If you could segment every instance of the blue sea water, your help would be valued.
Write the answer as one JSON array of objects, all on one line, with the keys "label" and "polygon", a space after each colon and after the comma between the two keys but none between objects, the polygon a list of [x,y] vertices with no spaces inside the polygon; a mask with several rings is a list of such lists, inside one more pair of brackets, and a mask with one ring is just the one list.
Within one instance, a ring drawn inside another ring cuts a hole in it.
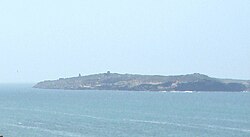
[{"label": "blue sea water", "polygon": [[86,91],[56,90],[33,89],[31,85],[0,85],[0,133],[5,137],[97,137],[250,137],[250,93],[237,93],[229,92],[225,93],[219,92],[176,93],[123,91]]}]

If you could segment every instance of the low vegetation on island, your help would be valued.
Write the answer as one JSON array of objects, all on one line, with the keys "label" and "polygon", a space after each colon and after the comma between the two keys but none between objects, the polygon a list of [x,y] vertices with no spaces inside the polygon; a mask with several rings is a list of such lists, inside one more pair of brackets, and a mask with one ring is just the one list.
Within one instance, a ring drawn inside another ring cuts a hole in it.
[{"label": "low vegetation on island", "polygon": [[108,73],[103,73],[84,76],[79,75],[78,77],[66,78],[61,78],[57,80],[38,82],[33,88],[51,89],[57,89],[80,90],[117,90],[138,91],[250,91],[250,81],[246,80],[221,79],[210,77],[202,74],[196,73],[192,74],[171,76],[151,75],[145,75],[123,74],[114,73],[106,72]]}]

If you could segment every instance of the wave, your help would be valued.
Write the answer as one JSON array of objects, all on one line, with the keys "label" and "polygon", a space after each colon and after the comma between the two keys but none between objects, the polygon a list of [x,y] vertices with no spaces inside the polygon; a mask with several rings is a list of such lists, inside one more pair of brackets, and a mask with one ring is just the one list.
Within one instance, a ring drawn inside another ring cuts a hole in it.
[{"label": "wave", "polygon": [[237,131],[245,132],[250,133],[250,129],[237,128],[233,127],[229,127],[221,126],[213,125],[199,124],[194,124],[200,126],[205,126],[209,128],[216,129],[228,130]]},{"label": "wave", "polygon": [[[142,120],[134,119],[127,119],[127,121],[138,123],[142,123],[155,124],[166,125],[170,125],[182,127],[195,128],[201,129],[214,130],[219,130],[217,129],[224,130],[237,131],[241,132],[250,133],[250,129],[237,128],[233,127],[229,127],[221,126],[214,125],[198,124],[185,124],[177,123],[169,122],[153,121]],[[126,120],[125,118],[124,120]]]},{"label": "wave", "polygon": [[113,120],[111,119],[106,118],[102,117],[99,117],[91,115],[80,114],[68,113],[56,111],[49,111],[37,109],[33,109],[17,108],[0,108],[0,109],[11,110],[18,110],[29,111],[36,112],[47,113],[59,115],[74,116],[79,117],[83,117],[99,120]]},{"label": "wave", "polygon": [[196,91],[170,91],[170,93],[199,93]]},{"label": "wave", "polygon": [[200,128],[195,126],[184,124],[176,123],[168,122],[154,121],[143,120],[133,119],[124,119],[124,121],[128,121],[138,123],[146,123],[153,124],[168,125],[173,125],[182,127],[195,128]]},{"label": "wave", "polygon": [[75,116],[89,118],[99,120],[112,121],[114,121],[114,119],[105,118],[103,117],[99,117],[91,115],[75,114],[69,113],[56,112],[56,113],[65,115],[70,116]]},{"label": "wave", "polygon": [[231,122],[238,123],[243,123],[247,124],[250,122],[246,121],[234,119],[230,119],[220,118],[212,118],[198,117],[188,117],[186,118],[197,120],[206,120],[221,121]]},{"label": "wave", "polygon": [[[250,129],[237,128],[233,127],[220,126],[216,125],[200,124],[187,124],[170,122],[156,121],[147,120],[133,119],[114,119],[102,117],[95,116],[91,115],[81,114],[68,113],[55,111],[48,111],[36,109],[32,109],[16,108],[2,108],[0,109],[17,110],[33,111],[37,112],[48,113],[52,114],[70,116],[79,117],[83,117],[97,120],[118,122],[120,121],[127,122],[144,123],[153,124],[170,125],[182,127],[193,128],[199,129],[214,130],[218,130],[218,129],[222,130],[226,130],[243,132],[250,133]],[[250,123],[247,121],[231,119],[214,118],[196,117],[187,117],[171,116],[167,116],[169,117],[184,118],[198,120],[208,120],[225,121],[241,123]],[[36,127],[30,127],[22,125],[22,123],[18,123],[16,126],[28,128],[38,128]],[[42,124],[41,122],[40,124]]]},{"label": "wave", "polygon": [[[181,127],[192,128],[198,129],[213,130],[224,130],[235,131],[247,133],[250,133],[250,129],[238,128],[234,127],[220,126],[216,125],[202,124],[188,124],[178,123],[162,121],[145,120],[135,119],[124,119],[121,121],[125,122],[142,123],[150,124],[163,125],[168,125]],[[52,134],[63,136],[76,137],[81,137],[81,134],[70,132],[58,130],[53,130],[45,128],[43,128],[35,126],[29,126],[23,125],[23,124],[19,122],[18,124],[6,124],[6,125],[14,127],[22,128],[27,129],[32,129],[41,131],[46,132],[48,132]],[[108,119],[111,120],[113,119]],[[106,119],[105,117],[104,119]]]},{"label": "wave", "polygon": [[58,130],[54,130],[46,128],[44,128],[33,126],[29,126],[17,124],[7,124],[7,126],[15,127],[25,129],[29,129],[30,131],[30,129],[39,131],[44,132],[45,132],[58,136],[73,137],[82,137],[83,135],[79,133],[75,133],[66,131]]},{"label": "wave", "polygon": [[[68,113],[56,111],[49,111],[37,109],[32,109],[18,108],[2,107],[0,109],[11,110],[15,110],[30,111],[35,112],[48,113],[58,115],[73,116],[78,117],[82,117],[94,119],[99,120],[112,121],[116,121],[113,119],[103,117],[93,116],[94,115],[80,114]],[[165,117],[182,118],[187,119],[202,120],[206,120],[221,121],[225,121],[237,123],[243,123],[247,124],[250,123],[249,121],[246,121],[237,119],[233,119],[217,118],[213,118],[199,117],[195,117],[187,116],[183,117],[174,115],[171,115],[167,116],[163,116]],[[152,115],[156,115],[153,113],[145,113],[143,114]],[[206,113],[210,114],[211,113],[205,112],[201,112],[206,114]],[[131,112],[129,113],[133,113],[137,114],[137,112]],[[121,111],[118,113],[123,113],[123,111]],[[230,115],[228,114],[222,114],[225,115]],[[117,110],[116,112],[118,112]],[[139,112],[138,114],[140,114]]]}]

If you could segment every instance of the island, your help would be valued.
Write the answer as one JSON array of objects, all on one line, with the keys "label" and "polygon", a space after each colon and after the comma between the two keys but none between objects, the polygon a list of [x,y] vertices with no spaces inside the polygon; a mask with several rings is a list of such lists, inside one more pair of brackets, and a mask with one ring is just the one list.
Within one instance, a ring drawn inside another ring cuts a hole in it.
[{"label": "island", "polygon": [[168,76],[156,75],[148,75],[128,74],[110,73],[109,71],[106,73],[95,74],[83,76],[82,77],[80,73],[78,77],[65,78],[61,78],[57,80],[49,80],[37,83],[33,88],[48,89],[55,89],[78,90],[116,90],[137,91],[229,91],[233,92],[246,91],[250,91],[250,80],[223,79],[210,77],[206,75],[198,73],[183,75]]}]

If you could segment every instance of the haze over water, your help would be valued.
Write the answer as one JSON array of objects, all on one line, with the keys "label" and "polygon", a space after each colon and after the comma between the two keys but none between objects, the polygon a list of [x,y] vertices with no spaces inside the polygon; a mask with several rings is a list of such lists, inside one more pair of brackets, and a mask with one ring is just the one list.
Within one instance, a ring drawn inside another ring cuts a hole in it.
[{"label": "haze over water", "polygon": [[154,136],[161,137],[236,137],[250,137],[250,99],[250,94],[241,92],[234,93],[232,92],[220,92],[174,93],[150,92],[107,91],[89,91],[53,90],[44,90],[31,88],[32,85],[0,85],[0,98],[1,102],[0,107],[0,124],[1,134],[7,137],[15,137],[17,136],[24,137],[83,137],[150,137]]}]

